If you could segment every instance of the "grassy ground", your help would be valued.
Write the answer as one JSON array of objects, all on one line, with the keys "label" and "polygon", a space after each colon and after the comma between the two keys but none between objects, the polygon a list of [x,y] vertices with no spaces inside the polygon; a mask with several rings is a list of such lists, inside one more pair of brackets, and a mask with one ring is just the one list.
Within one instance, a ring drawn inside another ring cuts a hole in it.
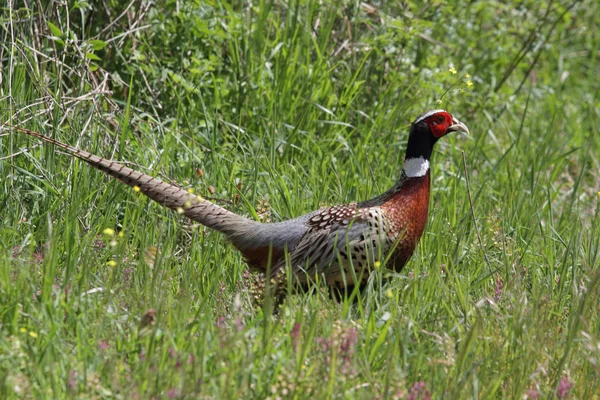
[{"label": "grassy ground", "polygon": [[419,248],[402,274],[377,273],[366,293],[355,302],[336,303],[316,287],[313,294],[289,296],[275,318],[251,305],[246,268],[240,256],[219,235],[189,222],[78,161],[9,130],[0,130],[0,398],[396,398],[400,399],[519,398],[597,398],[600,391],[600,161],[599,3],[595,2],[398,2],[394,4],[324,1],[229,3],[219,1],[193,2],[16,2],[10,1],[0,9],[0,120],[38,131],[103,156],[126,161],[145,172],[178,182],[236,212],[266,220],[282,220],[324,205],[366,199],[388,188],[397,179],[410,121],[424,109],[444,107],[468,124],[473,137],[446,137],[434,151],[430,221]]}]

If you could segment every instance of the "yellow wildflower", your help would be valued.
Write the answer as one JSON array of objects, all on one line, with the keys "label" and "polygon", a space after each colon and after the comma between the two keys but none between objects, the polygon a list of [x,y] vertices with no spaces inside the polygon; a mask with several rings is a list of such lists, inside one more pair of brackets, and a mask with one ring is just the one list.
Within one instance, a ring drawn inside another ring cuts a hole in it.
[{"label": "yellow wildflower", "polygon": [[140,192],[141,190],[142,189],[138,186],[134,186],[133,189],[135,192]]},{"label": "yellow wildflower", "polygon": [[471,76],[468,72],[465,76],[465,78],[470,78]]},{"label": "yellow wildflower", "polygon": [[114,229],[110,228],[107,228],[103,230],[103,233],[108,236],[114,236],[115,232]]},{"label": "yellow wildflower", "polygon": [[183,214],[185,211],[182,207],[178,207],[176,210],[179,214]]},{"label": "yellow wildflower", "polygon": [[20,330],[20,332],[24,333],[27,332],[27,329],[23,327],[21,327]]},{"label": "yellow wildflower", "polygon": [[390,300],[393,296],[393,291],[392,293],[391,289],[388,289],[385,293],[386,297],[390,298]]},{"label": "yellow wildflower", "polygon": [[118,237],[122,238],[123,236],[124,238],[124,232],[122,231],[120,231],[118,235]]},{"label": "yellow wildflower", "polygon": [[450,67],[448,71],[452,74],[457,74],[457,70],[453,67]]},{"label": "yellow wildflower", "polygon": [[29,334],[31,337],[36,338],[38,335],[36,332],[32,331],[30,331]]},{"label": "yellow wildflower", "polygon": [[473,86],[473,82],[470,80],[469,79],[466,83],[468,87],[469,87]]},{"label": "yellow wildflower", "polygon": [[111,267],[116,267],[117,263],[116,261],[112,260],[111,260],[107,262],[107,265]]},{"label": "yellow wildflower", "polygon": [[192,194],[193,192],[194,194],[194,189],[193,188],[189,188],[187,189],[188,193]]},{"label": "yellow wildflower", "polygon": [[378,269],[379,268],[381,267],[381,262],[379,261],[375,261],[374,263],[374,267]]}]

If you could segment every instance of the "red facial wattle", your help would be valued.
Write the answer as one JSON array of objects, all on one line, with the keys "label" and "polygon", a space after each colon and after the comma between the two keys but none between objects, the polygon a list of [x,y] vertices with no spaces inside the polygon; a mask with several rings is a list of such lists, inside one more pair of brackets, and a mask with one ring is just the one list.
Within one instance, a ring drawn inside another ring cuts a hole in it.
[{"label": "red facial wattle", "polygon": [[440,112],[430,117],[427,121],[432,134],[437,138],[441,138],[443,136],[447,133],[447,129],[452,125],[452,119],[451,115],[446,112]]}]

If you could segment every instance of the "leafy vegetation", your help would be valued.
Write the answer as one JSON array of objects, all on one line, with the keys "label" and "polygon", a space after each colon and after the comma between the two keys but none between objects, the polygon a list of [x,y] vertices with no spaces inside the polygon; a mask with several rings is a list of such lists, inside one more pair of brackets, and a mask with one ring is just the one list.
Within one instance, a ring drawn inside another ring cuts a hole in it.
[{"label": "leafy vegetation", "polygon": [[220,235],[193,224],[82,163],[3,127],[0,137],[0,398],[397,398],[597,398],[600,388],[600,207],[600,109],[599,54],[600,4],[590,1],[359,2],[355,1],[118,1],[10,1],[0,8],[0,121],[35,130],[103,156],[124,161],[149,174],[175,181],[234,211],[267,221],[297,216],[323,205],[366,199],[390,187],[398,176],[410,121],[426,108],[446,108],[468,124],[473,137],[452,136],[441,141],[434,154],[431,210],[427,231],[416,254],[400,275],[383,270],[373,276],[370,289],[356,299],[336,302],[319,286],[311,294],[289,296],[275,316],[252,304],[249,275],[242,259]]}]

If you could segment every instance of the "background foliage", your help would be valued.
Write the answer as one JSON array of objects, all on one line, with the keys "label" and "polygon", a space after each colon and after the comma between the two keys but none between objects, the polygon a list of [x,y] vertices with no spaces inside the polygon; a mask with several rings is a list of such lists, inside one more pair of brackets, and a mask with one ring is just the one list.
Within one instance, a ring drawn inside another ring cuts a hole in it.
[{"label": "background foliage", "polygon": [[32,129],[189,187],[232,210],[267,221],[293,217],[323,205],[369,198],[391,186],[398,175],[410,121],[424,109],[444,107],[469,125],[473,136],[445,138],[435,150],[430,221],[418,251],[401,274],[377,273],[369,290],[355,301],[334,302],[319,287],[310,295],[290,296],[274,318],[251,304],[246,266],[223,238],[151,203],[84,164],[3,128],[0,134],[0,396],[4,398],[308,398],[598,398],[600,353],[599,218],[600,185],[599,4],[593,1],[446,1],[256,1],[250,2],[147,0],[47,1],[9,1],[0,8],[0,114],[2,122]]}]

